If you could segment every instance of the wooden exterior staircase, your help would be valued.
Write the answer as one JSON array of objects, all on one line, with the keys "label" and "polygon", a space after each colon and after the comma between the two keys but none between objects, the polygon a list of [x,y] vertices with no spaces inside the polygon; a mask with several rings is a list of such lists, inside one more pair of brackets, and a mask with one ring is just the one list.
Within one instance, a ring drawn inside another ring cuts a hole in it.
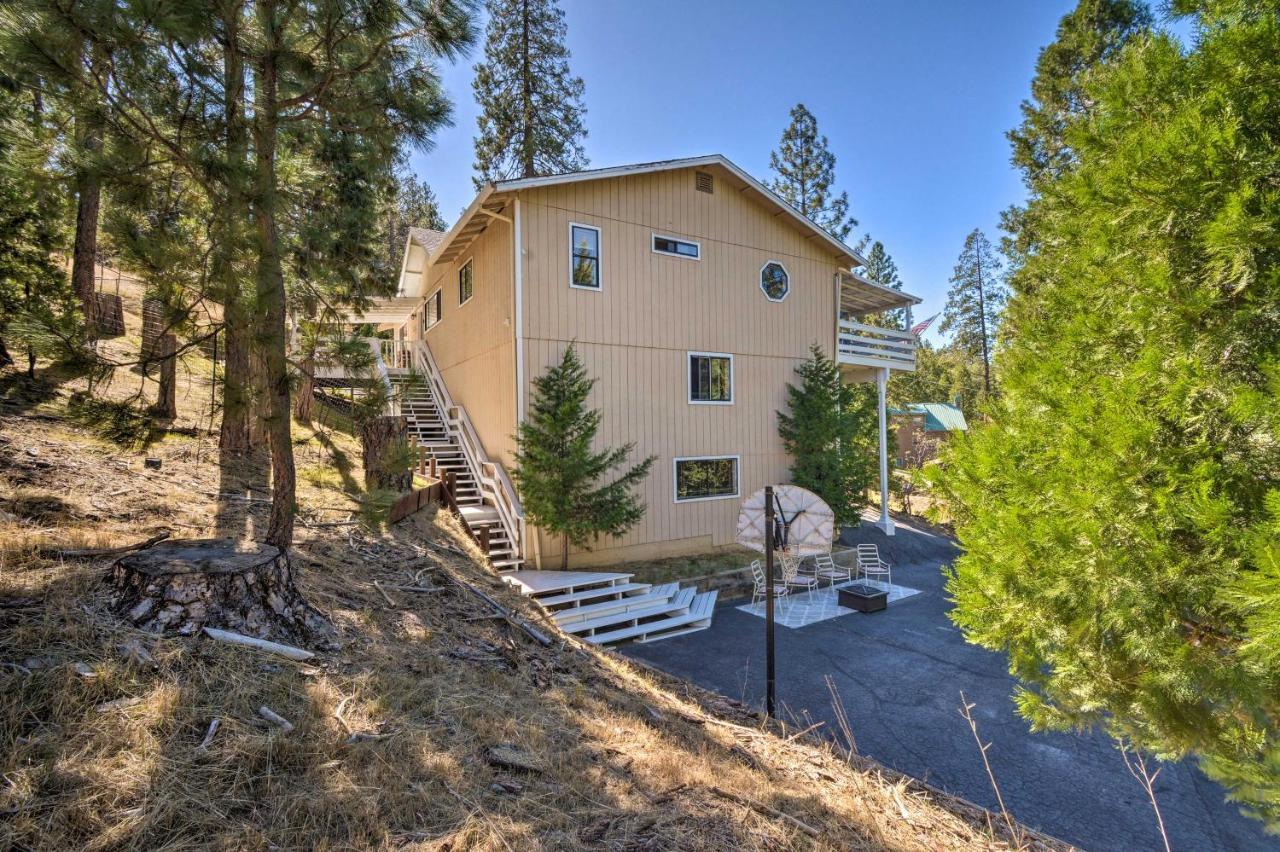
[{"label": "wooden exterior staircase", "polygon": [[676,583],[656,585],[632,582],[633,574],[578,571],[553,571],[519,570],[504,575],[505,581],[544,607],[561,629],[594,644],[609,644],[626,641],[651,642],[709,628],[711,624],[717,591],[699,592],[693,587],[682,588]]},{"label": "wooden exterior staircase", "polygon": [[425,343],[417,341],[411,352],[415,373],[394,373],[389,379],[399,386],[399,413],[405,417],[410,435],[433,458],[438,474],[452,485],[452,493],[462,520],[487,554],[492,566],[500,572],[517,570],[523,563],[525,532],[523,515],[514,487],[502,468],[489,460],[464,410],[453,402]]}]

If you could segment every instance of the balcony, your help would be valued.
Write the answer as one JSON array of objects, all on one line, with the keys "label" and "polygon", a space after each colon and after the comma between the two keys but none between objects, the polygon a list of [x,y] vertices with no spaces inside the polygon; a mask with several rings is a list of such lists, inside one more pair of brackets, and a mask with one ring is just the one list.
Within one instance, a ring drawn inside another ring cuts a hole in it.
[{"label": "balcony", "polygon": [[857,367],[884,367],[899,371],[914,371],[916,364],[916,350],[918,343],[916,336],[910,332],[863,324],[846,320],[837,320],[837,361],[841,364]]},{"label": "balcony", "polygon": [[881,313],[910,307],[921,302],[919,298],[904,292],[878,284],[852,272],[842,271],[838,275],[838,313],[836,333],[837,362],[852,369],[845,371],[856,381],[870,380],[871,372],[877,368],[901,371],[915,371],[918,340],[912,332],[860,323],[847,318]]}]

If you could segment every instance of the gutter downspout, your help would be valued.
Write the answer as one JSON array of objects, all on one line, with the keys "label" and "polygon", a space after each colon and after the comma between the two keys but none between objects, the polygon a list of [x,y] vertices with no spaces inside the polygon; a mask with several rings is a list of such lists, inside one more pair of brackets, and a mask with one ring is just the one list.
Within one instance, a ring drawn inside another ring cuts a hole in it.
[{"label": "gutter downspout", "polygon": [[[524,252],[521,202],[518,196],[513,199],[512,227],[513,231],[514,323],[514,335],[517,425],[525,420],[527,403],[526,398],[523,320],[523,258]],[[535,533],[531,539],[529,528],[522,513],[520,519],[520,533],[523,555],[526,559],[532,554],[535,567],[541,569],[541,554],[540,541]]]},{"label": "gutter downspout", "polygon": [[894,536],[895,526],[889,514],[889,473],[887,451],[887,425],[886,396],[889,367],[880,367],[877,371],[879,444],[880,484],[881,516],[877,523],[887,536]]}]

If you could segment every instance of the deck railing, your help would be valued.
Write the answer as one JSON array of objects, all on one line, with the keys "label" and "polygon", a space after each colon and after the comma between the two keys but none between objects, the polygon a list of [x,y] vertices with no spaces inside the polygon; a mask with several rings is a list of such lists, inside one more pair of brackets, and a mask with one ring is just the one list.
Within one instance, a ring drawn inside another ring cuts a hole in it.
[{"label": "deck railing", "polygon": [[842,363],[909,371],[914,371],[918,338],[910,332],[858,323],[847,320],[837,320],[837,348],[838,360]]},{"label": "deck railing", "polygon": [[503,466],[489,459],[465,409],[453,402],[429,348],[423,340],[404,342],[411,348],[414,364],[428,383],[441,413],[450,437],[457,441],[469,469],[479,486],[481,494],[495,509],[517,556],[523,556],[525,525],[522,508],[514,486]]}]

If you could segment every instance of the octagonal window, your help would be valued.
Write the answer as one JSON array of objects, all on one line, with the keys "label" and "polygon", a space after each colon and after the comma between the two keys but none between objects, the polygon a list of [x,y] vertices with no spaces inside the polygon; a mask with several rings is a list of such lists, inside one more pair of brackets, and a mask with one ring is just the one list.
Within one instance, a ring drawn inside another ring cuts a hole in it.
[{"label": "octagonal window", "polygon": [[769,261],[762,268],[760,274],[760,286],[767,298],[779,302],[785,299],[789,291],[789,274],[780,262]]}]

